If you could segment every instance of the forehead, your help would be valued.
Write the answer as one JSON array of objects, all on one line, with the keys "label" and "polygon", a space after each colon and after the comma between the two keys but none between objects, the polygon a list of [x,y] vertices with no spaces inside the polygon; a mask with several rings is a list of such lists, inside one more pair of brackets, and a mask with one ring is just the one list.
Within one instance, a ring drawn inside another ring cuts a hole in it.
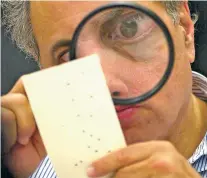
[{"label": "forehead", "polygon": [[66,1],[59,1],[61,2],[55,1],[31,1],[31,14],[33,19],[40,18],[41,18],[41,22],[47,23],[46,22],[50,23],[54,23],[63,19],[66,18],[69,20],[70,20],[73,18],[83,15],[83,14],[88,12],[98,6],[106,3],[102,2],[86,2]]},{"label": "forehead", "polygon": [[[66,1],[31,1],[31,7],[32,15],[35,15],[44,16],[44,18],[53,18],[54,21],[56,21],[60,19],[61,18],[63,18],[68,15],[73,16],[78,16],[85,13],[89,12],[94,9],[101,6],[102,5],[108,4],[114,2],[112,1]],[[161,5],[161,3],[150,1],[133,1],[133,3],[137,3],[147,7],[149,8],[153,8],[154,5]],[[116,2],[121,2],[120,0],[116,0]]]},{"label": "forehead", "polygon": [[38,43],[40,49],[41,51],[42,46],[51,46],[49,45],[58,39],[65,38],[66,38],[70,39],[72,35],[75,28],[80,21],[88,12],[102,4],[104,4],[104,2],[91,2],[59,1],[61,2],[55,1],[31,1],[31,5],[30,6],[31,10],[30,14],[32,23],[32,27],[34,32],[35,37]]},{"label": "forehead", "polygon": [[[87,2],[81,1],[82,2],[76,1],[31,1],[31,17],[32,21],[35,25],[37,22],[39,26],[45,26],[49,24],[55,24],[61,21],[66,20],[72,23],[69,24],[75,25],[88,13],[96,8],[101,6],[102,5],[110,3],[110,1],[94,1],[96,2],[90,1],[85,1]],[[134,1],[134,3],[138,3],[149,8],[156,9],[155,7],[156,2],[145,1],[137,2]]]},{"label": "forehead", "polygon": [[[44,50],[46,50],[45,47],[46,46],[50,47],[53,43],[59,39],[68,38],[70,40],[75,29],[84,16],[96,8],[111,2],[107,1],[80,1],[31,1],[31,18],[33,30],[40,49],[44,46]],[[135,2],[133,3],[138,3],[144,6],[149,8],[159,14],[162,7],[161,3],[150,1],[145,1]]]}]

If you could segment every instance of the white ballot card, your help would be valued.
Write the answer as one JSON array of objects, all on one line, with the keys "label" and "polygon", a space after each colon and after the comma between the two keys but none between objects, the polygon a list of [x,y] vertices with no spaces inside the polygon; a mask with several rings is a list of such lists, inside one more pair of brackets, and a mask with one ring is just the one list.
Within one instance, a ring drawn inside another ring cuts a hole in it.
[{"label": "white ballot card", "polygon": [[122,132],[104,75],[101,66],[99,58],[96,54],[82,59],[80,59],[47,69],[30,74],[23,77],[24,86],[35,117],[36,122],[48,154],[51,160],[58,177],[59,178],[87,178],[86,171],[87,168],[91,162],[105,155],[109,152],[126,146],[125,140]]}]

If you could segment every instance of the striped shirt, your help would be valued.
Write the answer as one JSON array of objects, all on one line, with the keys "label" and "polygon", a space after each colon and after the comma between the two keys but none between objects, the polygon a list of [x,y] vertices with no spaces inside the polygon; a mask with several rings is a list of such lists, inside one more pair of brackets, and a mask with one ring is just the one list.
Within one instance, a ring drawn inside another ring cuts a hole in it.
[{"label": "striped shirt", "polygon": [[[189,162],[192,166],[203,178],[207,178],[207,132],[205,136],[192,156],[190,157]],[[202,100],[207,101],[207,78],[204,76],[196,72],[192,72],[193,80],[193,94]],[[45,156],[47,157],[43,160],[42,161],[36,170],[30,177],[31,178],[57,178],[57,176],[54,170],[51,162],[48,156]]]}]

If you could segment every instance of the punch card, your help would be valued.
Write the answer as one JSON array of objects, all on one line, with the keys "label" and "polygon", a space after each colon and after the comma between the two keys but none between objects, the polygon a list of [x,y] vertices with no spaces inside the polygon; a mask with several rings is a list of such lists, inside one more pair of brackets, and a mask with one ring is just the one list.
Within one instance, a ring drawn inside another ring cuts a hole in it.
[{"label": "punch card", "polygon": [[35,119],[47,151],[58,177],[59,178],[87,178],[86,171],[87,168],[91,162],[109,153],[110,152],[126,146],[125,140],[113,104],[100,63],[98,56],[93,55],[86,58],[77,60],[64,64],[27,75],[23,77],[23,81],[28,98],[35,117]]}]

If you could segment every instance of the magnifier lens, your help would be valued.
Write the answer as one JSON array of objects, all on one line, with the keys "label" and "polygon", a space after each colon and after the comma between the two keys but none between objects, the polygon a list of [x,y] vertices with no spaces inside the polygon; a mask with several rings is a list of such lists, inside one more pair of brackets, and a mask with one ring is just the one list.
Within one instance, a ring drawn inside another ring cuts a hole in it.
[{"label": "magnifier lens", "polygon": [[115,7],[113,8],[105,9],[94,15],[85,23],[80,32],[77,41],[75,50],[76,58],[79,58],[96,53],[100,58],[107,82],[109,81],[112,85],[121,85],[117,89],[116,96],[111,96],[115,99],[132,99],[144,95],[154,89],[162,79],[168,67],[170,58],[169,55],[169,45],[164,32],[157,22],[147,14],[136,9],[128,7]]}]

